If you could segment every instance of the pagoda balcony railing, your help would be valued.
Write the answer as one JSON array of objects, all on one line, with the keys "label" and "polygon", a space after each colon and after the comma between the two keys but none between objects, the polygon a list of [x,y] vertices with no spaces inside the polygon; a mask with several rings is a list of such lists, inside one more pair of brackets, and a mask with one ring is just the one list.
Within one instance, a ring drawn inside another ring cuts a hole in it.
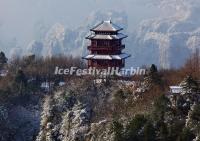
[{"label": "pagoda balcony railing", "polygon": [[90,45],[92,46],[88,46],[88,50],[120,50],[125,49],[125,45],[117,46],[96,46]]},{"label": "pagoda balcony railing", "polygon": [[88,65],[90,67],[94,67],[99,68],[103,67],[101,68],[112,67],[110,68],[115,67],[119,67],[120,68],[125,67],[125,66],[124,62],[119,63],[115,63],[101,64],[89,62]]},{"label": "pagoda balcony railing", "polygon": [[108,67],[113,68],[113,67],[116,68],[117,67],[122,68],[126,66],[124,64],[114,65],[106,65],[92,64],[88,64],[88,67],[97,68],[97,69],[101,69],[110,68]]}]

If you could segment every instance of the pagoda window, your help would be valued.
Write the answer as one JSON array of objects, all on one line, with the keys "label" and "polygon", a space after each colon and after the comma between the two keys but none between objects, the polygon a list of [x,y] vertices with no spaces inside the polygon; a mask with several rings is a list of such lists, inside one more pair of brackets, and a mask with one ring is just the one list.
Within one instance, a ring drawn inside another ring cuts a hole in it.
[{"label": "pagoda window", "polygon": [[105,61],[98,61],[98,65],[107,66],[109,64],[108,60],[103,60]]},{"label": "pagoda window", "polygon": [[113,40],[115,41],[110,41],[110,45],[113,46],[120,46],[121,45],[121,41],[119,40]]},{"label": "pagoda window", "polygon": [[110,42],[108,41],[97,41],[97,46],[110,46]]}]

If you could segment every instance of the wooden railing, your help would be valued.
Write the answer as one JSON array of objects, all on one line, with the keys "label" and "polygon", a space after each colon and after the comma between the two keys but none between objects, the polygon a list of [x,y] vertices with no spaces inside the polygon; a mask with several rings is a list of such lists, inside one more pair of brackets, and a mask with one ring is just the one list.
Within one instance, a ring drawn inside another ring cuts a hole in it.
[{"label": "wooden railing", "polygon": [[120,45],[122,46],[88,46],[88,50],[121,50],[125,48],[125,45]]},{"label": "wooden railing", "polygon": [[106,65],[102,65],[95,63],[90,63],[89,62],[88,67],[100,68],[104,69],[102,68],[108,68],[108,67],[112,68],[113,67],[117,67],[122,68],[126,66],[122,63],[123,64],[106,64],[108,65],[104,64]]}]

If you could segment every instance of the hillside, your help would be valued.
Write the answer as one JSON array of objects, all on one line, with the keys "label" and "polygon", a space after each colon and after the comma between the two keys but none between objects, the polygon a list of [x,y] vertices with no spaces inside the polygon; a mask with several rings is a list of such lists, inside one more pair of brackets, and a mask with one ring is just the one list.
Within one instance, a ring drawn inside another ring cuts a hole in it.
[{"label": "hillside", "polygon": [[[143,76],[134,76],[127,78],[110,77],[106,82],[95,83],[96,78],[91,76],[58,76],[53,73],[56,65],[64,67],[77,66],[84,67],[79,58],[65,57],[38,59],[30,56],[14,60],[7,65],[5,56],[1,52],[1,68],[8,68],[8,73],[0,76],[0,141],[6,141],[10,140],[17,141],[102,141],[153,140],[155,141],[166,140],[170,140],[191,141],[196,138],[195,141],[199,141],[199,104],[200,100],[199,85],[199,56],[196,56],[198,52],[189,58],[184,67],[177,70],[160,70],[154,65],[147,69],[147,73]],[[182,91],[178,94],[171,93],[168,86],[177,85],[181,87]],[[46,86],[47,79],[53,86],[46,89],[41,87],[44,82]],[[59,84],[64,81],[64,85]]]}]

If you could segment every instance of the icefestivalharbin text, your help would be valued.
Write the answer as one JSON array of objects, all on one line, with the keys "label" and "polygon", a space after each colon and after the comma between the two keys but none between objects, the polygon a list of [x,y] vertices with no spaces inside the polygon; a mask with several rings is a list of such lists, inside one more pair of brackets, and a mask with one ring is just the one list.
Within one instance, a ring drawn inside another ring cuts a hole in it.
[{"label": "icefestivalharbin text", "polygon": [[124,76],[128,76],[141,75],[145,75],[146,71],[145,69],[142,69],[139,67],[136,68],[132,67],[129,69],[121,69],[117,67],[116,68],[112,67],[108,67],[107,69],[98,69],[94,67],[91,67],[87,69],[81,69],[77,67],[65,68],[59,68],[58,65],[55,69],[55,75],[74,75],[78,76],[91,75],[95,76],[98,75],[108,75],[113,76],[111,75]]}]

